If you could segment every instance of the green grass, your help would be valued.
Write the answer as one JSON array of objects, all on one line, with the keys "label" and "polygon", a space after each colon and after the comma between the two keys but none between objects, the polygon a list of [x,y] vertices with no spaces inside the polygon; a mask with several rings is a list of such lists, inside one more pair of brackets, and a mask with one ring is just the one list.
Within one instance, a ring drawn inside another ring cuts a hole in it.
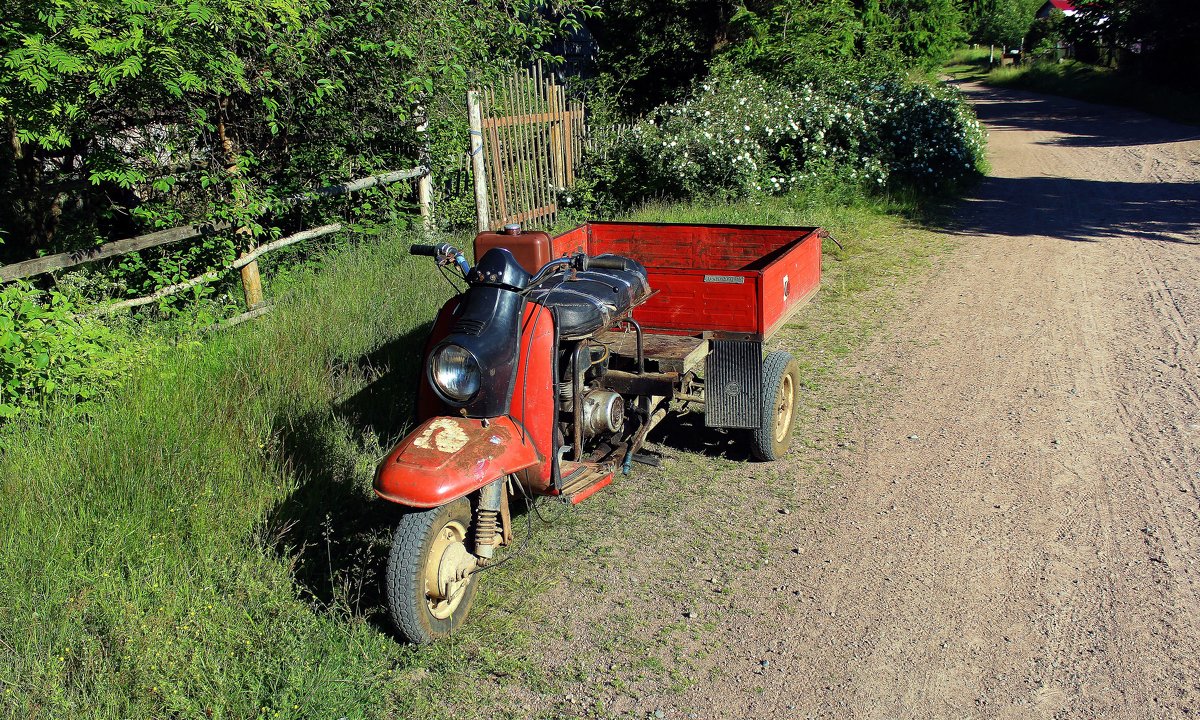
[{"label": "green grass", "polygon": [[[538,620],[550,612],[537,597],[560,580],[579,543],[621,542],[604,513],[630,498],[619,493],[571,516],[551,507],[556,532],[539,534],[520,556],[486,577],[469,628],[451,641],[424,650],[401,646],[386,630],[378,588],[393,510],[371,500],[370,479],[376,460],[412,421],[412,378],[429,321],[450,290],[424,260],[405,253],[412,238],[399,233],[330,252],[320,268],[295,273],[276,292],[276,312],[227,333],[179,341],[81,420],[53,408],[40,423],[4,427],[0,482],[0,715],[10,718],[313,718],[462,717],[475,705],[506,704],[503,693],[478,689],[514,683],[540,693],[561,682],[536,670]],[[890,312],[890,289],[926,266],[948,241],[915,228],[899,214],[912,205],[847,204],[814,196],[730,204],[649,206],[633,214],[635,220],[823,224],[845,245],[827,245],[824,288],[811,308],[775,342],[798,351],[813,398],[845,357],[879,329]],[[680,472],[702,475],[722,460],[693,455]]]},{"label": "green grass", "polygon": [[[990,52],[988,48],[971,49],[967,48],[962,48],[954,52],[949,62],[942,69],[942,73],[959,80],[980,81],[989,73],[989,62]],[[996,57],[1000,57],[1001,51],[998,47],[995,52]]]},{"label": "green grass", "polygon": [[1200,96],[1149,81],[1143,77],[1103,67],[1067,60],[1058,63],[1038,61],[1019,66],[988,68],[988,50],[959,50],[943,71],[957,79],[982,82],[991,86],[1015,88],[1073,98],[1095,103],[1128,107],[1184,123],[1200,124]]}]

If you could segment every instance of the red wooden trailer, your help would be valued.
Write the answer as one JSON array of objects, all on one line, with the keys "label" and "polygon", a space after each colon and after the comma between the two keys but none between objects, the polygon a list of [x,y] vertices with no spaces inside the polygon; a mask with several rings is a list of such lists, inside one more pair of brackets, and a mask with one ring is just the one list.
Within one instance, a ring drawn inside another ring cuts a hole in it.
[{"label": "red wooden trailer", "polygon": [[477,258],[492,247],[507,247],[526,267],[540,267],[550,258],[581,252],[594,256],[610,253],[631,258],[645,266],[653,296],[633,310],[637,334],[610,332],[598,337],[619,357],[644,363],[644,370],[703,380],[702,398],[707,427],[759,429],[764,420],[764,379],[778,373],[764,365],[763,345],[819,288],[824,230],[818,227],[609,222],[592,221],[552,238],[547,233],[483,233],[475,240]]},{"label": "red wooden trailer", "polygon": [[551,240],[556,255],[582,250],[591,255],[610,253],[631,257],[646,266],[651,287],[657,291],[650,301],[636,309],[634,316],[647,331],[674,334],[695,334],[713,338],[765,341],[819,288],[823,230],[815,227],[602,222],[589,222]]}]

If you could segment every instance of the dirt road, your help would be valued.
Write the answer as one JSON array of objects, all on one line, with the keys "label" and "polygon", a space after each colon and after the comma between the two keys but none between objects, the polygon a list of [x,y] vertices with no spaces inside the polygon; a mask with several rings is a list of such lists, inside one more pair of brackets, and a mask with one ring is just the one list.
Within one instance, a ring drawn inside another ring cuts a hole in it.
[{"label": "dirt road", "polygon": [[[730,576],[718,573],[723,558],[687,558],[670,573],[713,585],[715,600],[691,601],[697,612],[656,625],[676,638],[665,658],[650,637],[644,654],[656,664],[676,662],[675,682],[652,674],[621,672],[602,636],[636,635],[652,602],[622,621],[621,604],[567,626],[563,648],[547,648],[547,663],[581,667],[581,697],[613,674],[625,678],[608,697],[607,711],[663,717],[992,718],[1165,718],[1200,716],[1200,178],[1200,131],[1121,110],[1008,91],[967,87],[989,131],[993,172],[964,205],[951,229],[961,244],[889,335],[861,354],[853,373],[886,378],[893,388],[878,410],[850,420],[846,449],[826,452],[836,482],[812,498],[824,512],[786,511],[763,499],[763,556]],[[662,592],[635,556],[615,591]],[[527,708],[568,715],[572,704],[532,697]],[[805,467],[782,471],[812,477]]]}]

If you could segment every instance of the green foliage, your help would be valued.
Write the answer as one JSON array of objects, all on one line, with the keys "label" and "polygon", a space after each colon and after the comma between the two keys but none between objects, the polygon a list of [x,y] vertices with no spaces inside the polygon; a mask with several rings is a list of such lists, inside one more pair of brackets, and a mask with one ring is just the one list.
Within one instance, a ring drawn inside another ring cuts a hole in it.
[{"label": "green foliage", "polygon": [[941,64],[965,36],[962,29],[963,16],[955,0],[673,0],[651,3],[628,0],[614,0],[604,6],[604,16],[592,25],[600,46],[597,85],[601,98],[616,105],[614,114],[639,115],[667,101],[675,101],[684,96],[714,58],[726,56],[768,75],[775,67],[824,61],[858,60],[895,69],[913,65],[929,70]]},{"label": "green foliage", "polygon": [[735,198],[788,193],[831,181],[866,193],[890,187],[930,192],[956,187],[976,175],[983,163],[984,137],[976,118],[956,91],[944,86],[909,80],[895,74],[866,73],[827,77],[825,81],[773,82],[724,64],[716,69],[685,102],[661,106],[590,165],[591,198],[610,196],[620,207],[658,196],[673,199],[716,197]]},{"label": "green foliage", "polygon": [[853,57],[865,27],[851,0],[784,0],[757,12],[745,6],[739,8],[730,21],[730,27],[738,41],[728,53],[742,64],[764,71],[806,62],[813,58],[838,59]]},{"label": "green foliage", "polygon": [[86,412],[93,401],[115,386],[145,354],[141,344],[113,330],[98,320],[76,314],[79,308],[65,295],[56,291],[45,293],[23,283],[12,283],[0,288],[0,419],[37,415],[48,403],[64,401],[75,413]]},{"label": "green foliage", "polygon": [[1058,50],[1064,50],[1068,41],[1067,34],[1068,23],[1064,13],[1054,8],[1046,17],[1036,19],[1031,26],[1025,40],[1026,47],[1035,54],[1042,55]]},{"label": "green foliage", "polygon": [[[728,24],[739,3],[728,0],[607,0],[603,6],[603,16],[589,24],[598,44],[596,90],[589,99],[592,109],[615,115],[637,115],[666,101],[675,99],[690,86],[693,80],[706,72],[707,63],[719,49]],[[613,108],[601,108],[606,103],[612,103]]]},{"label": "green foliage", "polygon": [[[1,255],[21,260],[37,251],[71,249],[148,230],[194,222],[223,221],[252,232],[216,238],[182,274],[193,275],[209,267],[204,264],[274,232],[347,212],[345,202],[327,200],[296,209],[278,200],[353,177],[452,159],[465,146],[464,88],[506,70],[510,64],[546,55],[540,48],[597,12],[594,6],[572,0],[462,3],[457,0],[226,0],[19,0],[0,26],[0,120],[6,139],[0,146],[0,202],[14,210],[0,217]],[[411,209],[411,188],[400,186],[371,193],[372,210],[349,218],[365,227],[389,223]],[[427,116],[432,157],[424,157],[415,126]],[[157,273],[174,276],[176,268],[160,266]]]},{"label": "green foliage", "polygon": [[861,0],[863,4],[864,37],[860,45],[864,54],[893,53],[908,59],[924,69],[930,70],[938,67],[948,60],[954,49],[966,38],[962,13],[956,0]]},{"label": "green foliage", "polygon": [[1037,10],[1043,5],[1045,0],[976,0],[968,6],[968,25],[972,41],[987,45],[998,45],[1004,48],[1021,48],[1035,20]]}]

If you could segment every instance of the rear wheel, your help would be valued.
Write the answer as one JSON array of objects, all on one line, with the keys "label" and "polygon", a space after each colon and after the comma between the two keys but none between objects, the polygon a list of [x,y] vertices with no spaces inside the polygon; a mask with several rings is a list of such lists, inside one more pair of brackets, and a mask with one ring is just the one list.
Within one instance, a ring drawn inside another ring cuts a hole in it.
[{"label": "rear wheel", "polygon": [[395,530],[386,573],[385,588],[391,618],[400,634],[408,641],[417,644],[426,644],[449,635],[460,627],[468,614],[478,582],[469,574],[474,567],[474,557],[466,547],[472,516],[471,503],[464,497],[450,503],[434,509],[409,512],[402,517]]},{"label": "rear wheel", "polygon": [[783,456],[789,447],[796,420],[796,404],[799,386],[799,372],[797,363],[790,353],[777,351],[769,354],[763,362],[763,379],[762,408],[760,426],[752,432],[751,444],[752,453],[757,460],[773,461]]}]

